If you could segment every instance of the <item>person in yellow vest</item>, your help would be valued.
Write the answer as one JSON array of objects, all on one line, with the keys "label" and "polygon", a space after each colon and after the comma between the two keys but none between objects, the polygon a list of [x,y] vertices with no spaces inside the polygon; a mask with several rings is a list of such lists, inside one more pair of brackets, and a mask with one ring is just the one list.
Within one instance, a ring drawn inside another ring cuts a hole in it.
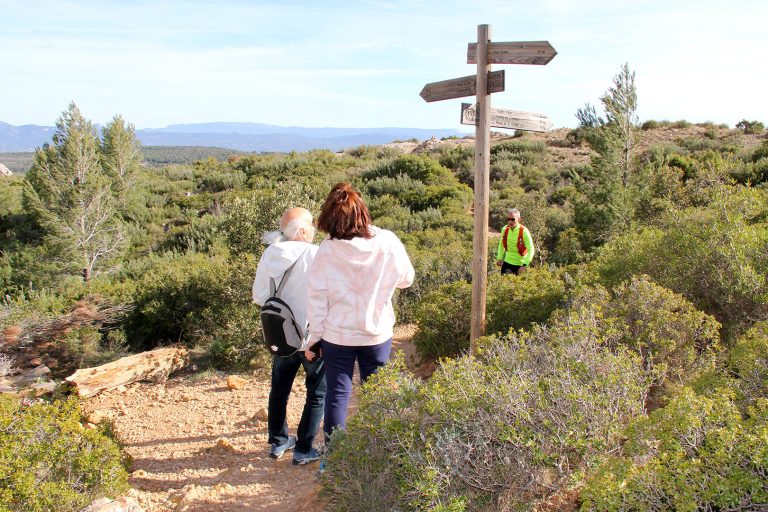
[{"label": "person in yellow vest", "polygon": [[519,210],[515,209],[509,209],[507,216],[508,224],[502,228],[502,235],[498,245],[496,263],[497,266],[501,267],[501,274],[519,274],[526,269],[532,260],[535,253],[535,250],[531,235],[528,229],[521,224]]}]

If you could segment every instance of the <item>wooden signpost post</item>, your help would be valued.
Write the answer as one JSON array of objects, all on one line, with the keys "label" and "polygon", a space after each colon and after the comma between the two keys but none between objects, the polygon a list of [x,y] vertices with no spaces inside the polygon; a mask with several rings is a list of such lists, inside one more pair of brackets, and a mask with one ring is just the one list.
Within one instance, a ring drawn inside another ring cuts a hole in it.
[{"label": "wooden signpost post", "polygon": [[504,91],[504,72],[491,72],[491,64],[510,64],[545,65],[551,61],[557,53],[547,41],[492,43],[490,25],[478,25],[477,43],[469,43],[466,63],[478,65],[476,75],[427,84],[419,95],[428,102],[476,95],[476,104],[462,104],[461,123],[476,126],[475,145],[474,216],[472,301],[470,341],[472,354],[476,351],[475,340],[484,334],[486,321],[486,301],[488,245],[490,126],[533,131],[545,131],[551,127],[551,123],[545,115],[491,108],[490,94]]}]

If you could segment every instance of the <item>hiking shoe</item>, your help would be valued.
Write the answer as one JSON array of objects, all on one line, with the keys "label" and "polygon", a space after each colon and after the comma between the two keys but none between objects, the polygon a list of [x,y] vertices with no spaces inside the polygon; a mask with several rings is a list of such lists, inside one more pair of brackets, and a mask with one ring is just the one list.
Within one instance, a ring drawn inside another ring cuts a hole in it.
[{"label": "hiking shoe", "polygon": [[270,450],[270,457],[275,459],[279,459],[286,451],[291,450],[295,447],[296,442],[297,438],[294,436],[289,436],[287,442],[280,445],[272,444]]},{"label": "hiking shoe", "polygon": [[321,455],[319,451],[315,448],[311,448],[308,452],[302,452],[294,451],[293,460],[293,465],[302,465],[310,463],[320,459]]}]

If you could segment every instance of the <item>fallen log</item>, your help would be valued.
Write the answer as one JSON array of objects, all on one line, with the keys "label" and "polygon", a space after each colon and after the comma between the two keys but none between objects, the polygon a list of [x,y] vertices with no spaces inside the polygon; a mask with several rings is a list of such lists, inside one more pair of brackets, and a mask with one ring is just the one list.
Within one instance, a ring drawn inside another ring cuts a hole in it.
[{"label": "fallen log", "polygon": [[80,369],[65,379],[80,397],[90,397],[101,392],[139,381],[151,381],[157,383],[162,383],[166,381],[170,373],[183,368],[189,364],[189,355],[187,349],[181,346],[174,346],[157,349],[125,357],[115,361],[93,368]]}]

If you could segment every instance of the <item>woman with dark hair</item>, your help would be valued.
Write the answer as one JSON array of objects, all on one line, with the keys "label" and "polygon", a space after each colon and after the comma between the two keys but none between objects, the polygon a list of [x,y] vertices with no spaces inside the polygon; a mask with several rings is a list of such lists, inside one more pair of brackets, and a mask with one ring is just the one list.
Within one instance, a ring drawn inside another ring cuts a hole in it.
[{"label": "woman with dark hair", "polygon": [[[359,193],[347,183],[339,183],[333,187],[324,203],[317,221],[318,228],[330,235],[321,243],[309,272],[308,297],[308,316],[310,335],[310,345],[320,342],[320,352],[325,361],[327,389],[325,405],[324,432],[329,437],[334,428],[344,428],[352,387],[352,378],[355,360],[359,365],[363,382],[389,360],[395,319],[391,298],[396,288],[407,288],[413,281],[414,269],[402,243],[393,232],[372,226],[369,212]],[[312,358],[308,349],[307,357]]]}]

